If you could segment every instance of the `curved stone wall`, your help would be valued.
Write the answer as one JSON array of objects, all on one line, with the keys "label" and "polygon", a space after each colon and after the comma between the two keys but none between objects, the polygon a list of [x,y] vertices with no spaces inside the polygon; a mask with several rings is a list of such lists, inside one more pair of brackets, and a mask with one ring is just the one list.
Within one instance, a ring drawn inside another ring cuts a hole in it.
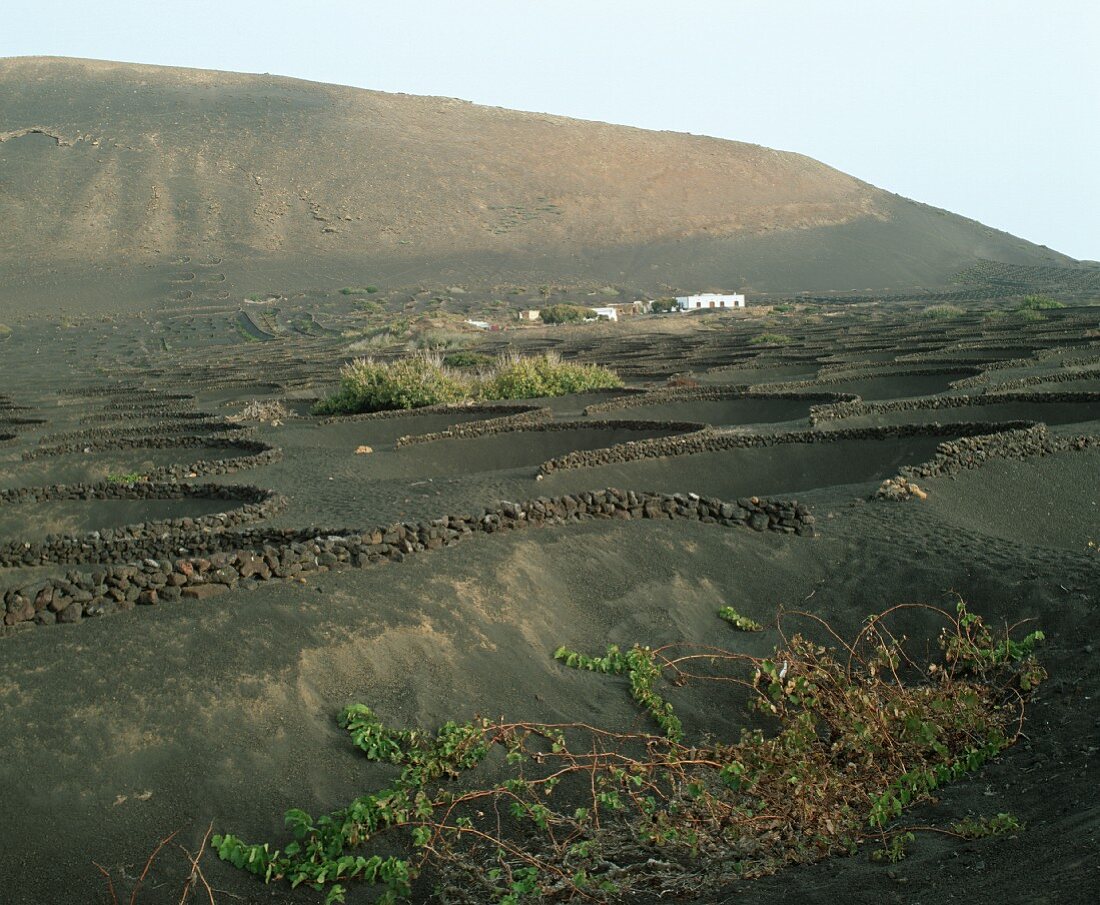
[{"label": "curved stone wall", "polygon": [[24,453],[22,457],[26,461],[78,452],[134,448],[161,448],[179,444],[180,439],[198,432],[205,432],[215,435],[249,431],[246,426],[222,421],[215,421],[169,427],[145,428],[104,428],[55,434],[43,439],[45,443]]},{"label": "curved stone wall", "polygon": [[233,544],[236,548],[204,553],[204,538],[183,558],[142,549],[128,565],[111,565],[85,573],[71,572],[64,578],[50,578],[12,588],[2,595],[5,626],[69,623],[180,598],[201,601],[236,587],[254,588],[264,581],[292,579],[311,572],[370,566],[385,561],[401,561],[410,555],[447,546],[478,533],[490,533],[595,520],[676,519],[811,537],[815,532],[815,520],[809,509],[795,501],[748,498],[730,502],[687,494],[657,494],[609,489],[550,498],[542,497],[518,503],[505,501],[473,513],[408,524],[400,523],[364,530],[320,531],[265,531],[221,532],[209,536],[214,544]]},{"label": "curved stone wall", "polygon": [[555,413],[548,407],[529,407],[515,413],[493,418],[456,424],[442,431],[399,437],[394,444],[398,449],[409,446],[438,440],[470,438],[517,430],[532,430],[534,425],[552,420]]},{"label": "curved stone wall", "polygon": [[746,385],[720,385],[716,386],[682,387],[669,387],[646,391],[639,395],[615,399],[587,406],[583,412],[587,415],[604,413],[643,406],[695,401],[728,401],[747,398],[756,399],[764,398],[805,400],[810,402],[819,401],[839,401],[859,398],[851,394],[822,392],[802,392],[782,390],[771,391],[772,384],[754,387]]},{"label": "curved stone wall", "polygon": [[625,463],[642,459],[671,457],[745,448],[764,447],[794,443],[826,443],[844,439],[873,439],[914,436],[948,436],[955,437],[986,433],[992,430],[1007,430],[1031,427],[1034,422],[1008,422],[1000,424],[966,422],[952,425],[899,425],[822,431],[818,430],[792,431],[769,434],[750,434],[719,432],[709,429],[686,436],[664,437],[630,442],[596,450],[577,451],[542,463],[539,467],[539,475],[547,475],[556,471]]},{"label": "curved stone wall", "polygon": [[1002,404],[1008,402],[1051,403],[1080,403],[1095,402],[1100,404],[1100,392],[1062,392],[1028,393],[1007,392],[972,395],[937,396],[868,402],[856,400],[811,407],[810,413],[811,424],[815,425],[846,418],[894,412],[934,410]]},{"label": "curved stone wall", "polygon": [[440,432],[398,438],[397,448],[448,439],[463,439],[507,433],[523,432],[586,431],[612,430],[621,431],[672,431],[684,434],[699,432],[705,429],[706,425],[696,422],[629,420],[576,420],[560,421],[546,420],[526,421],[504,418],[458,425]]},{"label": "curved stone wall", "polygon": [[285,506],[285,498],[272,491],[249,485],[186,484],[141,482],[132,484],[56,485],[48,487],[11,489],[0,493],[1,503],[71,500],[151,500],[200,499],[235,501],[243,504],[226,511],[198,517],[150,521],[73,536],[48,537],[43,541],[12,541],[0,544],[0,568],[115,561],[131,559],[152,549],[173,551],[200,543],[206,535],[270,517]]},{"label": "curved stone wall", "polygon": [[325,425],[380,420],[430,414],[460,414],[479,413],[509,415],[516,415],[540,410],[543,406],[518,403],[481,403],[469,405],[463,404],[446,404],[432,405],[409,409],[399,409],[343,415],[326,416],[320,419],[319,423]]}]

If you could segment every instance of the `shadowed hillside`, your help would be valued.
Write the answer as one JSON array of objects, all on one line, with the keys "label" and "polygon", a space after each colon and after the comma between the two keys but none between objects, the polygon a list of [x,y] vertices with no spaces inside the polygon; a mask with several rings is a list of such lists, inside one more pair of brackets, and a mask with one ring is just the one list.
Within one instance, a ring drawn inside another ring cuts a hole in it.
[{"label": "shadowed hillside", "polygon": [[490,284],[504,280],[607,281],[656,288],[740,287],[778,291],[940,286],[978,258],[1019,264],[1072,263],[1061,255],[948,213],[901,199],[806,157],[742,143],[523,113],[442,98],[396,95],[274,77],[54,58],[0,59],[0,282],[16,299],[79,284],[84,292],[144,295],[186,276],[190,257],[216,262],[222,278],[274,272],[293,282],[336,285],[367,272],[395,282],[449,277]]}]

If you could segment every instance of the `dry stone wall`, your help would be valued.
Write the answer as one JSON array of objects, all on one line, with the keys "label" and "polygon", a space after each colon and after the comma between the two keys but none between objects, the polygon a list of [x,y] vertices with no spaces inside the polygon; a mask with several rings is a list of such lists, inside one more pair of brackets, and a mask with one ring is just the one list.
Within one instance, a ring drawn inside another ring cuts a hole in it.
[{"label": "dry stone wall", "polygon": [[457,425],[444,431],[398,438],[396,446],[401,447],[447,439],[460,439],[516,432],[547,432],[581,430],[590,431],[607,430],[630,431],[668,431],[684,434],[702,431],[707,426],[697,422],[632,420],[595,420],[541,421],[528,422],[504,418],[491,421],[473,422],[463,425]]},{"label": "dry stone wall", "polygon": [[152,550],[169,551],[201,544],[211,534],[268,518],[285,507],[286,499],[273,491],[249,485],[184,484],[139,482],[131,484],[57,485],[49,487],[12,489],[0,492],[0,503],[40,503],[49,501],[152,500],[181,500],[190,499],[223,500],[242,504],[225,511],[203,516],[151,521],[79,535],[49,535],[42,541],[11,541],[0,544],[0,568],[128,560]]},{"label": "dry stone wall", "polygon": [[456,424],[442,431],[399,437],[394,445],[399,448],[446,439],[463,439],[502,433],[519,430],[533,430],[537,424],[551,421],[555,415],[550,407],[529,407],[512,414],[503,415],[499,417]]},{"label": "dry stone wall", "polygon": [[1100,392],[1058,392],[1036,393],[1005,392],[993,394],[938,396],[869,402],[861,400],[836,403],[811,407],[810,413],[811,423],[815,425],[846,418],[895,412],[910,411],[938,410],[976,406],[995,405],[1010,402],[1037,403],[1100,403]]},{"label": "dry stone wall", "polygon": [[1100,448],[1100,437],[1094,436],[1063,437],[1051,435],[1045,425],[1039,424],[1024,428],[963,437],[940,444],[934,457],[926,463],[900,468],[900,476],[907,479],[936,477],[956,474],[964,470],[978,468],[993,459],[1022,460],[1067,451]]},{"label": "dry stone wall", "polygon": [[518,415],[539,411],[543,406],[528,404],[482,404],[442,404],[425,406],[409,409],[398,409],[343,415],[328,416],[320,419],[319,423],[325,425],[380,420],[429,414],[460,414],[479,413],[509,415]]},{"label": "dry stone wall", "polygon": [[[160,425],[154,428],[128,427],[106,428],[93,428],[77,431],[57,433],[45,438],[41,446],[24,453],[23,458],[27,460],[98,449],[138,448],[151,442],[195,433],[224,434],[245,431],[246,426],[218,420],[178,425]],[[171,446],[171,442],[164,442],[163,446]]]},{"label": "dry stone wall", "polygon": [[639,395],[613,399],[587,406],[583,412],[587,415],[599,414],[642,406],[670,404],[679,402],[726,401],[749,398],[754,399],[767,398],[805,400],[809,402],[822,401],[839,401],[857,398],[849,394],[840,394],[825,392],[769,391],[769,387],[754,387],[747,385],[728,385],[724,386],[670,387],[644,391]]},{"label": "dry stone wall", "polygon": [[369,567],[385,561],[399,562],[411,555],[448,546],[476,534],[486,534],[599,520],[685,519],[710,524],[811,537],[815,532],[815,520],[808,507],[793,501],[752,498],[724,501],[692,494],[658,494],[609,489],[549,498],[541,497],[518,503],[505,501],[473,513],[408,524],[400,523],[365,530],[319,531],[276,531],[256,529],[210,535],[215,544],[234,544],[236,549],[206,553],[192,548],[184,555],[137,552],[129,562],[24,584],[3,592],[3,624],[9,626],[73,623],[164,601],[188,600],[202,601],[237,587],[252,589],[267,581],[292,579],[318,571]]},{"label": "dry stone wall", "polygon": [[995,425],[984,423],[969,422],[949,425],[900,425],[820,431],[816,430],[777,432],[769,434],[744,434],[705,430],[686,436],[662,437],[624,443],[602,449],[576,451],[543,463],[539,466],[539,474],[547,475],[556,471],[625,463],[645,459],[670,457],[745,448],[766,447],[795,443],[811,444],[853,439],[877,439],[913,436],[959,436],[1030,427],[1034,422],[1007,422]]}]

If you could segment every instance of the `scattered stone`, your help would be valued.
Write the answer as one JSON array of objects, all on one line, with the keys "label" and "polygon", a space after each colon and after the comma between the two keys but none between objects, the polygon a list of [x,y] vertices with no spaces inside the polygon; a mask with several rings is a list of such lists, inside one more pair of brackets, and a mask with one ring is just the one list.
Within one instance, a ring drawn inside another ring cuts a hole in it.
[{"label": "scattered stone", "polygon": [[898,501],[903,501],[916,498],[922,501],[928,499],[928,493],[906,478],[901,476],[884,480],[876,493],[877,498]]}]

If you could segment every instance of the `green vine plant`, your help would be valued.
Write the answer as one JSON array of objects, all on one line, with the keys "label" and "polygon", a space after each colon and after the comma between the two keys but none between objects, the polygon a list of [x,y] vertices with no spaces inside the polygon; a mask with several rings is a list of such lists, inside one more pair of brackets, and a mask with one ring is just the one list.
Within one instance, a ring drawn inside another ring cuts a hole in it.
[{"label": "green vine plant", "polygon": [[764,626],[746,616],[740,614],[730,606],[724,606],[719,609],[717,615],[738,630],[746,632],[758,632],[763,631]]},{"label": "green vine plant", "polygon": [[[346,708],[339,722],[369,761],[399,767],[396,780],[318,818],[296,808],[285,813],[291,839],[280,847],[223,834],[210,840],[219,857],[269,883],[279,881],[324,891],[326,903],[343,902],[349,882],[372,884],[381,902],[394,903],[427,884],[440,902],[627,901],[640,893],[671,897],[855,850],[863,842],[879,842],[888,861],[903,858],[911,830],[896,824],[906,807],[929,798],[937,787],[972,772],[1018,739],[1028,695],[1045,674],[1033,655],[1041,632],[1014,641],[1009,630],[997,635],[960,600],[955,612],[918,604],[898,606],[869,618],[855,639],[845,643],[821,619],[806,613],[783,613],[778,623],[781,642],[766,659],[703,646],[610,647],[599,657],[560,647],[553,655],[565,666],[627,681],[630,694],[660,731],[616,731],[581,723],[546,724],[480,719],[446,724],[435,733],[389,727],[365,704]],[[740,693],[770,728],[745,729],[736,740],[715,740],[705,725],[688,732],[660,686],[675,688],[688,683],[714,683],[717,705]],[[895,614],[906,609],[930,610],[942,620],[941,657],[918,664],[889,626]],[[828,642],[783,631],[790,619],[799,619]]]}]

